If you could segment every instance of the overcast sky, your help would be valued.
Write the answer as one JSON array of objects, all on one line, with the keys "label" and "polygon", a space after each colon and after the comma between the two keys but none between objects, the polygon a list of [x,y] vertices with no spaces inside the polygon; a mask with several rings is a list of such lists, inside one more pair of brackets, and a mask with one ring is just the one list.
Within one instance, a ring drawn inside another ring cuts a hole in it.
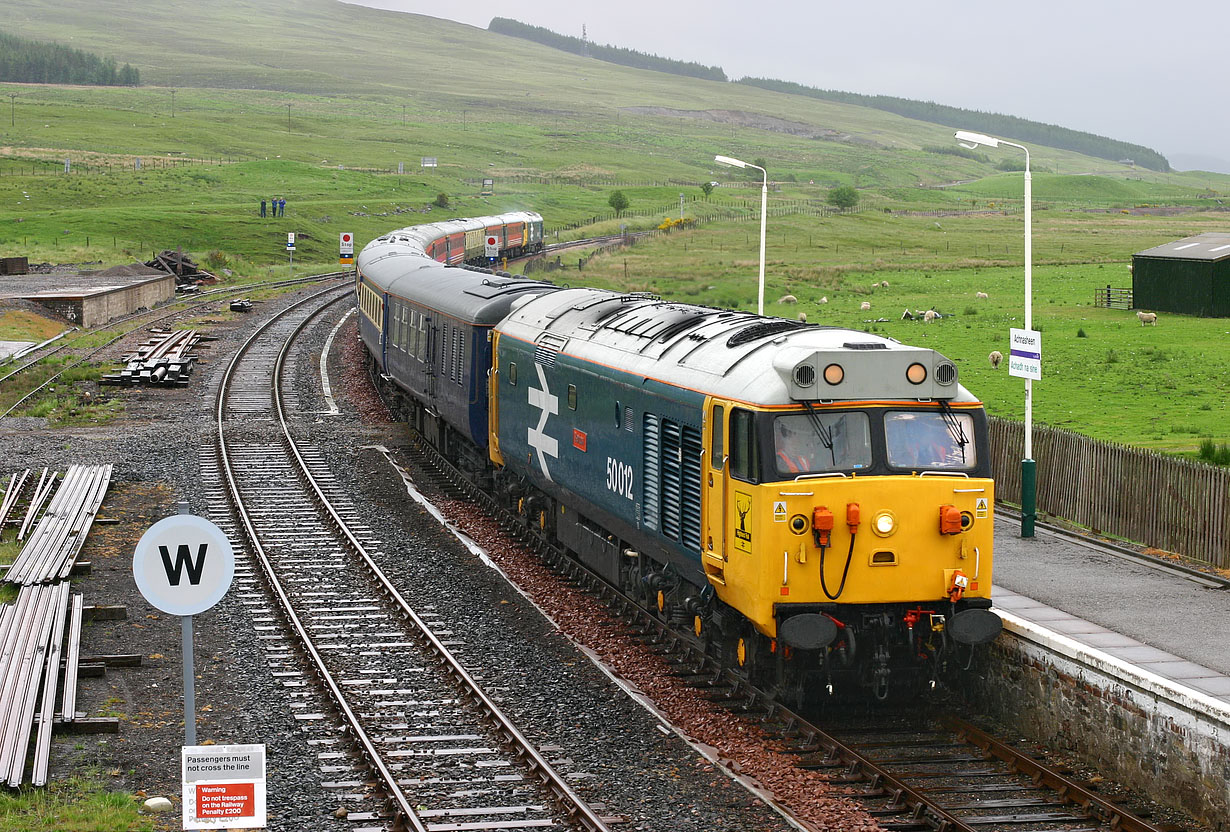
[{"label": "overcast sky", "polygon": [[493,16],[504,16],[579,37],[584,23],[590,40],[722,68],[731,79],[749,75],[793,81],[816,87],[929,100],[961,107],[1000,112],[1100,134],[1158,149],[1178,168],[1192,167],[1183,156],[1219,157],[1223,171],[1230,172],[1230,107],[1225,94],[1230,75],[1227,44],[1230,4],[1222,0],[1042,0],[1030,3],[959,0],[937,3],[866,0],[855,2],[761,0],[757,3],[728,0],[653,0],[539,0],[511,5],[505,0],[465,0],[443,13],[441,0],[349,0],[367,5],[447,18],[485,28]]}]

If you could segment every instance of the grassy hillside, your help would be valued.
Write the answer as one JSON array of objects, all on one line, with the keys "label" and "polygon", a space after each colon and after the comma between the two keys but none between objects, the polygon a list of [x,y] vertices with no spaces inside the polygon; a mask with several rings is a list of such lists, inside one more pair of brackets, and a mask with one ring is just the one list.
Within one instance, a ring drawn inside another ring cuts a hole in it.
[{"label": "grassy hillside", "polygon": [[[932,344],[952,356],[995,414],[1020,415],[1020,383],[983,365],[1021,313],[1022,175],[995,169],[1006,154],[951,155],[952,129],[851,105],[615,66],[449,22],[317,0],[126,3],[107,0],[79,4],[71,15],[49,0],[8,0],[6,27],[22,37],[51,38],[133,63],[150,86],[134,89],[0,84],[0,255],[21,253],[36,261],[116,263],[147,257],[151,249],[180,246],[251,276],[286,271],[285,232],[298,232],[297,268],[335,264],[338,232],[353,232],[359,245],[393,227],[528,207],[544,214],[549,229],[582,224],[572,235],[616,230],[620,221],[586,222],[608,213],[607,198],[616,186],[632,199],[631,228],[653,227],[688,196],[687,215],[714,220],[624,252],[597,256],[577,275],[575,258],[563,280],[637,289],[724,306],[754,307],[759,183],[711,163],[715,153],[765,161],[774,183],[768,250],[769,300],[792,292],[803,304],[769,308],[775,314],[874,329],[908,341]],[[1191,453],[1203,436],[1230,442],[1216,397],[1227,356],[1224,322],[1167,317],[1143,331],[1129,313],[1091,308],[1094,287],[1131,285],[1125,265],[1132,252],[1178,237],[1227,228],[1230,176],[1150,172],[1049,148],[1034,148],[1035,313],[1048,342],[1044,379],[1037,388],[1036,418],[1106,438]],[[830,188],[845,183],[859,188],[863,212],[824,219],[790,212],[790,205],[822,204]],[[906,306],[956,314],[930,327],[898,321]],[[287,217],[260,219],[259,200],[287,197]],[[494,177],[495,195],[480,198],[478,180]],[[705,201],[696,185],[715,180],[723,184]],[[441,191],[452,198],[449,209],[429,207]],[[422,156],[438,157],[439,168],[420,169]],[[893,287],[874,296],[869,284],[883,280]],[[857,311],[867,298],[880,322]],[[974,291],[991,293],[991,302],[974,303]],[[11,124],[2,107],[12,93]]]},{"label": "grassy hillside", "polygon": [[[277,4],[222,0],[201,4],[180,0],[137,4],[108,0],[77,4],[71,16],[50,0],[13,0],[5,5],[9,30],[27,37],[53,37],[134,63],[146,84],[168,87],[255,89],[272,91],[250,102],[255,121],[286,103],[309,117],[363,124],[361,142],[373,142],[372,129],[383,128],[385,141],[417,137],[397,130],[405,104],[409,123],[453,133],[465,119],[467,142],[448,150],[464,164],[487,164],[492,153],[479,136],[496,136],[492,144],[510,151],[497,167],[545,170],[596,170],[645,178],[681,177],[698,182],[709,177],[714,152],[770,158],[775,179],[792,174],[806,182],[819,176],[859,177],[862,186],[952,181],[986,175],[991,165],[918,153],[926,145],[952,145],[951,129],[866,108],[615,66],[447,21],[345,5],[331,0],[292,0]],[[1131,168],[1039,147],[1037,165],[1060,164],[1065,172],[1102,170],[1128,175]],[[105,104],[138,114],[166,113],[171,105],[168,90],[142,90],[137,97]],[[18,133],[7,144],[43,146],[45,134]],[[331,98],[299,99],[305,95],[346,97],[344,108]],[[783,122],[761,130],[753,125],[768,118]],[[198,105],[181,94],[185,110]],[[307,152],[294,158],[318,162]],[[314,120],[298,129],[315,131]],[[272,140],[265,149],[280,152]]]}]

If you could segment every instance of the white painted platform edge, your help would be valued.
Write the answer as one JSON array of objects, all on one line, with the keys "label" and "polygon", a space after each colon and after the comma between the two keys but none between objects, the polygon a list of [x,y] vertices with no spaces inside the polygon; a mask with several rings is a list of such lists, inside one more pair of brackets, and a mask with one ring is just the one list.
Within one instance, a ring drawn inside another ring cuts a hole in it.
[{"label": "white painted platform edge", "polygon": [[998,608],[1006,631],[1139,689],[1186,710],[1215,719],[1230,727],[1230,703],[1133,665],[1128,662]]}]

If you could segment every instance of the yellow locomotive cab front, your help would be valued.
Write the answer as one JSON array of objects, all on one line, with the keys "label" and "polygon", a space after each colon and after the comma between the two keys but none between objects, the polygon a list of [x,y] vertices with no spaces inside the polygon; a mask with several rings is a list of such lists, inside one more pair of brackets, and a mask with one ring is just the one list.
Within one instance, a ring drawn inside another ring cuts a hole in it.
[{"label": "yellow locomotive cab front", "polygon": [[730,488],[729,534],[724,554],[710,547],[716,540],[707,540],[703,563],[720,599],[743,611],[761,633],[776,638],[778,605],[919,605],[920,609],[934,601],[933,613],[942,614],[952,601],[990,597],[994,490],[992,479],[924,473],[904,476],[818,477],[756,485],[736,481]]}]

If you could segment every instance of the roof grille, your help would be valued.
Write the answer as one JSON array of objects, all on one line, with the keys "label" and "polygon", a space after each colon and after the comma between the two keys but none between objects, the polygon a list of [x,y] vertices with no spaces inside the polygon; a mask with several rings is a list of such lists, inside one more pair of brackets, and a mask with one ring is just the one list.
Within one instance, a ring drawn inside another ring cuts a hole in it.
[{"label": "roof grille", "polygon": [[727,342],[727,347],[736,347],[766,337],[807,327],[807,325],[801,322],[784,320],[776,320],[753,324],[731,335]]},{"label": "roof grille", "polygon": [[540,338],[535,350],[535,362],[545,367],[554,367],[557,356],[562,350],[567,341],[564,337],[550,333],[543,333]]},{"label": "roof grille", "polygon": [[886,344],[879,342],[847,342],[843,344],[843,348],[854,350],[885,350],[889,348]]}]

